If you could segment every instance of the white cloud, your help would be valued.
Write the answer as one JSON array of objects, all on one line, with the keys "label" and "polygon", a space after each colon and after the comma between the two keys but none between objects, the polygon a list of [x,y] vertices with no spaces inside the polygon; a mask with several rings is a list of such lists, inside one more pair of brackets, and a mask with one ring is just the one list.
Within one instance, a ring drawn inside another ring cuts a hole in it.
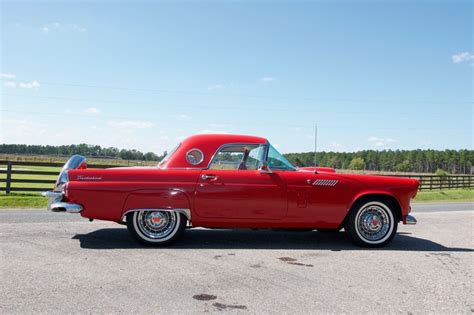
[{"label": "white cloud", "polygon": [[456,54],[452,55],[452,62],[456,64],[462,63],[464,62],[468,62],[472,60],[474,60],[474,54],[467,52],[463,52]]},{"label": "white cloud", "polygon": [[11,73],[0,73],[0,78],[5,79],[15,79],[16,77],[16,75]]},{"label": "white cloud", "polygon": [[211,91],[214,90],[222,89],[226,87],[222,84],[215,84],[213,85],[208,86],[208,88],[207,89]]},{"label": "white cloud", "polygon": [[265,82],[272,82],[277,80],[273,77],[265,76],[267,77],[262,77],[260,80],[260,81]]},{"label": "white cloud", "polygon": [[14,88],[16,87],[16,82],[12,81],[5,81],[4,84],[5,87]]},{"label": "white cloud", "polygon": [[85,110],[84,109],[84,113],[91,115],[99,115],[101,112],[101,110],[97,108],[93,107],[90,107]]},{"label": "white cloud", "polygon": [[46,133],[46,129],[42,126],[29,119],[4,119],[2,122],[2,127],[4,127],[4,131],[0,137],[0,141],[6,143],[25,143],[29,141],[37,140],[43,138]]},{"label": "white cloud", "polygon": [[390,138],[383,138],[372,136],[368,138],[368,140],[373,146],[381,148],[383,147],[387,147],[389,144],[398,142],[397,141],[397,140]]},{"label": "white cloud", "polygon": [[123,121],[109,121],[108,124],[110,127],[124,129],[142,129],[151,128],[155,126],[156,125],[151,122],[147,121],[142,121],[127,120]]},{"label": "white cloud", "polygon": [[21,82],[17,85],[21,88],[32,89],[36,89],[40,87],[40,83],[36,80],[34,80],[30,82]]},{"label": "white cloud", "polygon": [[80,32],[82,33],[87,31],[88,30],[84,27],[77,24],[62,24],[58,22],[51,22],[53,23],[48,23],[42,26],[40,29],[44,34],[48,34],[54,31],[65,31],[76,32]]}]

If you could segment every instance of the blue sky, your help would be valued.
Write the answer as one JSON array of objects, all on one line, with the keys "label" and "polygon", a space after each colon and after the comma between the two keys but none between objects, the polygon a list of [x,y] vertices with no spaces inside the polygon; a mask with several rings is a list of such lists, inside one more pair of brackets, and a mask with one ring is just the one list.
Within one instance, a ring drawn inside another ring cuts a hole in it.
[{"label": "blue sky", "polygon": [[430,148],[437,149],[473,148],[473,1],[379,1],[253,2],[248,1],[220,2],[118,2],[1,1],[1,128],[0,143],[55,144],[87,143],[161,153],[184,137],[196,133],[224,132],[265,136],[283,152],[312,151],[314,144],[314,123],[318,124],[318,150],[339,151]]}]

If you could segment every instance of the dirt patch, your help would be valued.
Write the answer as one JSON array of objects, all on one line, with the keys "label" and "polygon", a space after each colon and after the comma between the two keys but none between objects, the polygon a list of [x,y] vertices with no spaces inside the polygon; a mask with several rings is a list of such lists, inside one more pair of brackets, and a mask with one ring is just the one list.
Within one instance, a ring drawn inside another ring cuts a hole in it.
[{"label": "dirt patch", "polygon": [[288,262],[288,264],[300,266],[311,267],[315,267],[311,264],[306,264],[295,262]]},{"label": "dirt patch", "polygon": [[243,305],[232,305],[220,303],[216,302],[216,303],[211,304],[215,307],[220,311],[227,309],[235,309],[246,310],[247,308],[247,306]]},{"label": "dirt patch", "polygon": [[279,257],[278,259],[284,262],[293,262],[297,261],[297,259],[289,257]]},{"label": "dirt patch", "polygon": [[217,299],[217,296],[208,294],[196,294],[198,295],[194,295],[193,298],[200,301],[208,301]]}]

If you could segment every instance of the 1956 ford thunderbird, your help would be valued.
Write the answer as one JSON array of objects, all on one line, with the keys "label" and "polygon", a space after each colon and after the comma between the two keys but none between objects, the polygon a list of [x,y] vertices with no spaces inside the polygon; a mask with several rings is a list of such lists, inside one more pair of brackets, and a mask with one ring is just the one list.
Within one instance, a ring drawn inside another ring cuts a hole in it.
[{"label": "1956 ford thunderbird", "polygon": [[237,135],[196,135],[185,139],[161,161],[157,167],[121,167],[106,169],[87,169],[86,159],[78,155],[73,155],[64,166],[52,191],[42,193],[49,198],[48,210],[79,213],[83,218],[106,220],[121,223],[125,222],[130,233],[137,240],[148,245],[164,245],[176,240],[182,235],[186,227],[227,228],[263,228],[337,231],[342,229],[355,244],[368,247],[379,247],[388,244],[396,234],[398,223],[415,224],[416,220],[410,214],[410,201],[416,194],[419,183],[416,179],[335,173],[334,169],[315,167],[295,168],[265,138]]}]

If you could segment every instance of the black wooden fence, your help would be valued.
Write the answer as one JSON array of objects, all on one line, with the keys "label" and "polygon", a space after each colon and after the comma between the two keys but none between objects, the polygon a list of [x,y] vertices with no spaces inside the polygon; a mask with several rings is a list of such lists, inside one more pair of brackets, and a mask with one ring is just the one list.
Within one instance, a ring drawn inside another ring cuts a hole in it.
[{"label": "black wooden fence", "polygon": [[430,175],[389,175],[391,176],[413,178],[418,179],[420,182],[419,191],[433,190],[456,189],[470,189],[474,188],[474,175],[448,175],[444,176]]},{"label": "black wooden fence", "polygon": [[[40,192],[50,190],[57,179],[51,179],[51,176],[57,177],[60,171],[54,170],[28,170],[27,166],[58,168],[62,167],[64,163],[37,162],[11,161],[0,161],[0,188],[0,192],[4,191],[5,193],[16,192]],[[446,176],[426,175],[389,175],[391,176],[415,178],[420,181],[419,191],[432,190],[470,188],[474,188],[474,175],[450,175]],[[88,168],[103,168],[124,166],[126,165],[114,165],[88,164]],[[24,175],[31,175],[37,179],[34,179]],[[24,184],[35,184],[30,186]],[[19,182],[21,185],[14,185]],[[23,170],[21,166],[26,166]],[[47,178],[37,178],[42,176]],[[39,184],[44,184],[44,186],[39,186]],[[19,177],[14,175],[23,175]]]},{"label": "black wooden fence", "polygon": [[[28,166],[38,167],[61,168],[65,163],[39,162],[11,161],[0,161],[0,192],[3,191],[7,194],[11,192],[41,192],[53,189],[52,188],[57,179],[51,179],[51,176],[58,177],[60,170],[34,170],[28,169]],[[127,165],[118,165],[88,164],[87,168],[103,168],[125,166]],[[34,175],[31,177],[36,177],[35,179],[27,178],[29,176],[21,176],[19,177],[14,175]],[[24,184],[36,184],[31,186],[30,186]],[[44,186],[40,186],[37,184],[44,184]],[[47,178],[37,178],[41,176]],[[20,183],[20,185],[15,185],[16,183]],[[26,166],[23,170],[22,166]],[[3,174],[7,174],[4,177]]]}]

